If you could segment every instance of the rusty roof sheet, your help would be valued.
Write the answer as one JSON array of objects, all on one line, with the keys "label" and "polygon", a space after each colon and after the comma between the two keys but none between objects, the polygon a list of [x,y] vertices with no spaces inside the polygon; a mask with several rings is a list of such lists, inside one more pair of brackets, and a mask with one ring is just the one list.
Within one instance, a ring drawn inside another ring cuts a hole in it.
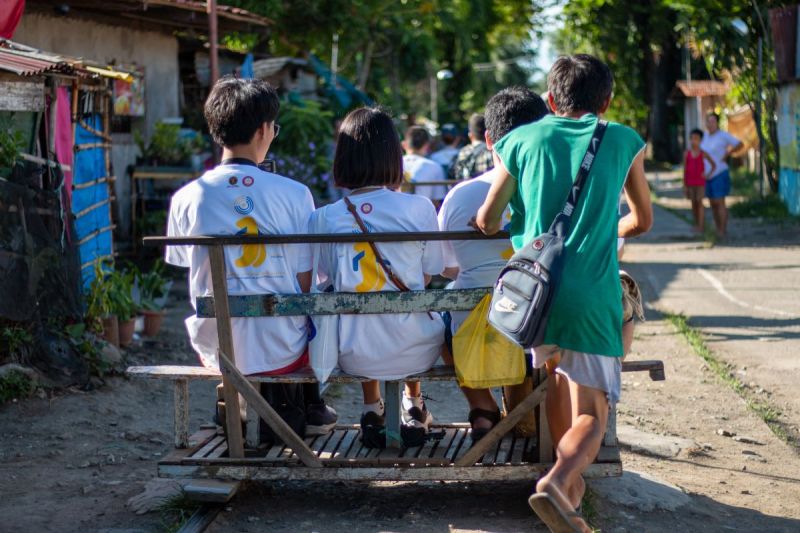
[{"label": "rusty roof sheet", "polygon": [[86,67],[97,66],[81,59],[46,52],[9,40],[0,38],[0,70],[14,73],[21,76],[35,76],[50,73],[56,73],[77,76],[81,78],[118,77],[121,71],[110,71],[106,74],[102,68],[90,70]]},{"label": "rusty roof sheet", "polygon": [[676,82],[676,87],[684,97],[725,96],[729,90],[729,86],[724,82],[713,80],[702,80],[696,81],[680,80]]}]

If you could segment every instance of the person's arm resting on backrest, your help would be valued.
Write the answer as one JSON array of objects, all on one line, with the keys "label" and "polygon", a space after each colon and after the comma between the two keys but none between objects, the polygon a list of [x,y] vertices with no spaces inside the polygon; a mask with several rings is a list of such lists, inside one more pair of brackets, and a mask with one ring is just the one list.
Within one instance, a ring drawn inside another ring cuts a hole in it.
[{"label": "person's arm resting on backrest", "polygon": [[653,223],[653,213],[649,187],[644,170],[644,149],[634,159],[625,182],[624,189],[627,203],[630,209],[630,213],[620,219],[618,226],[618,236],[624,238],[633,237],[649,231]]},{"label": "person's arm resting on backrest", "polygon": [[510,174],[495,152],[494,162],[495,166],[492,172],[494,176],[493,182],[484,202],[477,214],[476,221],[477,228],[486,235],[493,235],[503,228],[503,213],[517,189],[517,179]]}]

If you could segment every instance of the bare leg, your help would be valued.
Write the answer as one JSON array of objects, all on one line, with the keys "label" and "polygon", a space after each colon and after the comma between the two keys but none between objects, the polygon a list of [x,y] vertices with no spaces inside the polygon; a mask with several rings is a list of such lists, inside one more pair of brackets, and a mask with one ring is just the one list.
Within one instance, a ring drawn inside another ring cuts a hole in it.
[{"label": "bare leg", "polygon": [[582,496],[584,486],[581,474],[592,462],[600,449],[608,418],[608,402],[604,391],[587,387],[571,382],[569,386],[573,424],[560,440],[556,451],[557,459],[555,465],[537,484],[537,492],[546,492],[556,499],[562,506],[567,505],[574,507]]},{"label": "bare leg", "polygon": [[692,210],[695,224],[695,228],[698,232],[702,232],[704,228],[704,206],[702,200],[692,200]]},{"label": "bare leg", "polygon": [[629,353],[633,342],[635,325],[634,320],[631,320],[622,325],[623,356],[623,361],[625,356]]},{"label": "bare leg", "polygon": [[369,381],[361,383],[364,401],[365,404],[369,404],[379,402],[381,398],[380,386],[378,381]]},{"label": "bare leg", "polygon": [[[491,411],[496,411],[498,407],[492,394],[490,389],[476,389],[465,387],[460,387],[469,404],[470,409],[480,408]],[[488,429],[492,427],[491,421],[481,417],[476,420],[474,426],[475,428]],[[452,355],[444,349],[442,356],[443,361],[448,365],[453,365]]]},{"label": "bare leg", "polygon": [[569,381],[563,376],[554,372],[548,375],[547,384],[545,405],[547,416],[548,425],[554,447],[557,448],[560,441],[570,428],[572,420]]},{"label": "bare leg", "polygon": [[716,227],[718,237],[725,237],[727,225],[727,209],[725,203],[725,198],[723,198],[710,200],[712,212]]},{"label": "bare leg", "polygon": [[411,397],[417,397],[421,396],[421,386],[420,382],[405,382],[405,390],[406,396]]}]

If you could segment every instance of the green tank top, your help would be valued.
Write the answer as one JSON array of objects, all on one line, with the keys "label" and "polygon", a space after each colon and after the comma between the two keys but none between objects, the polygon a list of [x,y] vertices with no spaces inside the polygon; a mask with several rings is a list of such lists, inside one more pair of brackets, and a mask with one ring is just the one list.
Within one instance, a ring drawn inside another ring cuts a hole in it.
[{"label": "green tank top", "polygon": [[[645,144],[634,130],[620,124],[610,122],[572,218],[570,233],[566,242],[564,270],[547,325],[545,343],[580,352],[619,357],[623,355],[621,332],[622,318],[621,290],[617,257],[617,238],[620,194],[633,160]],[[597,122],[596,115],[589,114],[577,119],[549,115],[534,123],[517,128],[501,139],[493,148],[518,183],[517,191],[511,201],[512,218],[510,228],[514,249],[518,250],[537,235],[546,231],[564,204]]]}]

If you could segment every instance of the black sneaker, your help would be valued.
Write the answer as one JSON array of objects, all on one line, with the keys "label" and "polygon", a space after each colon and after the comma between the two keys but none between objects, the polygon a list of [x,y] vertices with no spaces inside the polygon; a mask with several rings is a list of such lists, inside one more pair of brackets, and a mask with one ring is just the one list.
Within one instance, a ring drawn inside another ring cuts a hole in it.
[{"label": "black sneaker", "polygon": [[368,448],[386,448],[386,438],[385,417],[369,410],[368,412],[362,413],[360,421],[361,429],[361,440],[364,446]]},{"label": "black sneaker", "polygon": [[323,435],[329,433],[336,425],[338,418],[336,411],[332,408],[323,403],[313,404],[309,404],[306,408],[306,427],[305,436]]},{"label": "black sneaker", "polygon": [[407,410],[403,410],[402,414],[401,437],[404,447],[408,448],[420,446],[424,444],[427,438],[429,427],[434,420],[423,401],[423,408],[413,407]]}]

